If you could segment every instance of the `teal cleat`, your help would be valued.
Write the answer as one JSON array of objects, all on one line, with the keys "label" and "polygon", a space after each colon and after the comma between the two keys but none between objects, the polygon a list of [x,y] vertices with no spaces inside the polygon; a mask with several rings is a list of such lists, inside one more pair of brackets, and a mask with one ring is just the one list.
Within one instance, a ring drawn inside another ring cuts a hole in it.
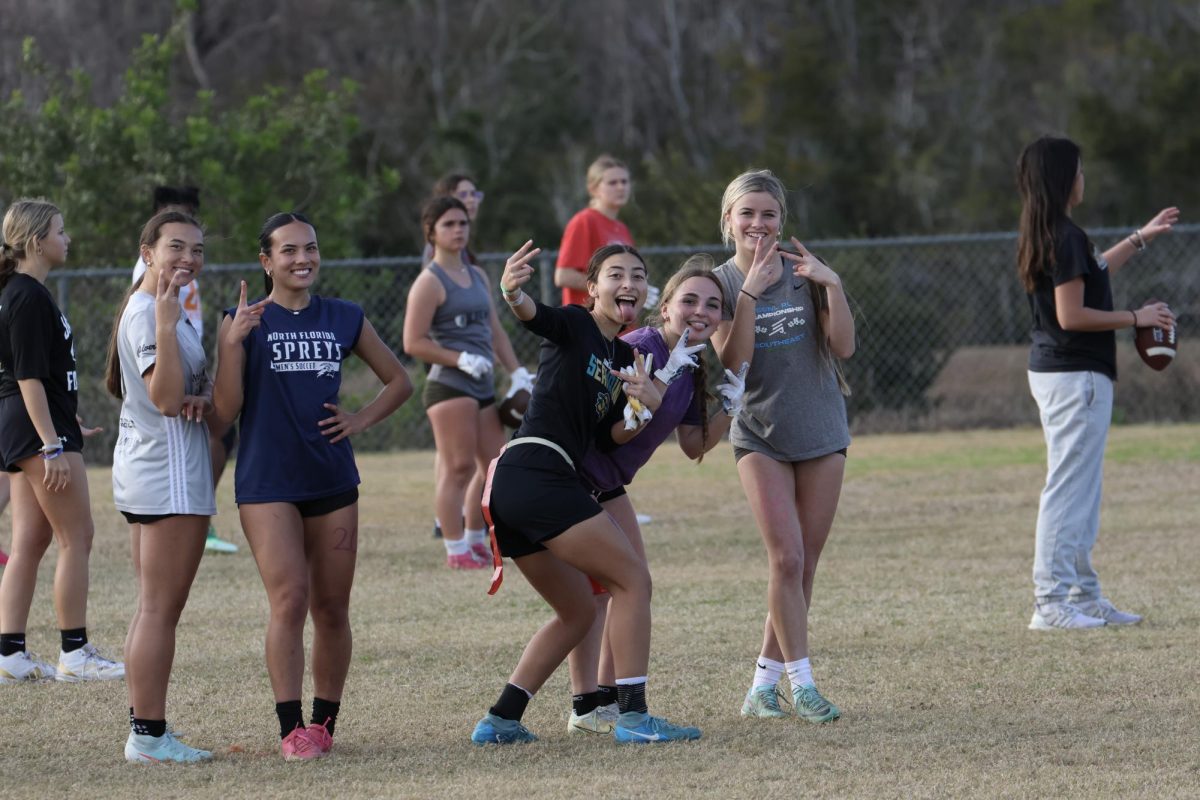
[{"label": "teal cleat", "polygon": [[636,743],[641,744],[659,742],[694,740],[701,738],[701,732],[698,728],[672,725],[666,719],[651,716],[647,713],[633,712],[621,713],[613,732],[615,740],[620,743]]},{"label": "teal cleat", "polygon": [[471,741],[477,745],[494,744],[519,744],[537,741],[537,737],[518,721],[505,719],[489,713],[477,723],[471,737]]},{"label": "teal cleat", "polygon": [[813,684],[807,684],[799,687],[793,687],[793,701],[796,715],[806,721],[818,724],[835,720],[840,717],[840,710],[821,695]]},{"label": "teal cleat", "polygon": [[786,718],[792,716],[790,711],[782,707],[781,700],[785,703],[790,703],[779,690],[777,685],[761,685],[748,691],[741,710],[741,715],[745,717],[768,719]]}]

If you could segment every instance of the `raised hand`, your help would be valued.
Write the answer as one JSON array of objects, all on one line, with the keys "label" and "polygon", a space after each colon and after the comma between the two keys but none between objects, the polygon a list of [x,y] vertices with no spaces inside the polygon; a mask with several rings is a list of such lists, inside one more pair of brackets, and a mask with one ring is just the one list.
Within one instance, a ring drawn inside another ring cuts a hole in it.
[{"label": "raised hand", "polygon": [[243,280],[240,284],[240,295],[235,314],[227,333],[228,341],[233,344],[239,344],[244,341],[251,332],[261,324],[262,316],[267,305],[273,302],[270,296],[252,305],[247,305],[247,283]]},{"label": "raised hand", "polygon": [[749,362],[743,362],[737,374],[728,369],[725,370],[726,380],[716,387],[716,391],[721,397],[722,406],[725,413],[731,417],[737,417],[744,408],[745,377],[749,368]]},{"label": "raised hand", "polygon": [[1142,238],[1147,242],[1151,241],[1159,235],[1170,231],[1173,225],[1177,223],[1180,215],[1179,209],[1175,207],[1168,207],[1159,212],[1152,219],[1139,229]]},{"label": "raised hand", "polygon": [[510,376],[510,385],[504,399],[509,399],[520,391],[524,390],[532,393],[536,374],[532,373],[524,366],[519,366]]},{"label": "raised hand", "polygon": [[158,270],[158,277],[155,294],[155,321],[172,325],[177,324],[182,314],[182,309],[179,299],[180,288],[191,280],[191,274],[182,270],[170,270],[162,266]]},{"label": "raised hand", "polygon": [[756,242],[754,258],[743,283],[743,290],[755,297],[759,297],[779,280],[782,274],[782,263],[778,255],[779,249],[776,242],[768,242],[767,237],[763,237]]},{"label": "raised hand", "polygon": [[633,430],[651,419],[655,410],[661,405],[662,395],[648,373],[653,363],[653,354],[643,357],[635,348],[634,353],[634,364],[626,366],[619,370],[611,370],[612,374],[622,380],[622,387],[628,399],[624,413],[626,430]]},{"label": "raised hand", "polygon": [[500,281],[501,288],[508,294],[513,294],[531,278],[534,268],[530,262],[541,253],[541,249],[534,247],[532,240],[527,240],[506,262]]},{"label": "raised hand", "polygon": [[478,380],[493,370],[493,362],[484,356],[464,351],[459,354],[457,361],[457,368],[474,379]]},{"label": "raised hand", "polygon": [[361,432],[365,427],[356,414],[342,410],[335,404],[325,403],[323,407],[333,412],[332,416],[318,421],[322,434],[330,438],[330,444],[336,443],[350,436]]},{"label": "raised hand", "polygon": [[690,328],[685,328],[676,344],[668,356],[668,362],[661,368],[655,371],[654,377],[668,386],[688,369],[693,369],[699,366],[699,358],[696,354],[705,349],[706,343],[702,343],[689,347]]},{"label": "raised hand", "polygon": [[840,279],[834,271],[817,257],[810,253],[798,239],[791,236],[790,240],[797,252],[780,251],[783,257],[791,262],[793,274],[813,281],[822,286],[835,286],[840,283]]}]

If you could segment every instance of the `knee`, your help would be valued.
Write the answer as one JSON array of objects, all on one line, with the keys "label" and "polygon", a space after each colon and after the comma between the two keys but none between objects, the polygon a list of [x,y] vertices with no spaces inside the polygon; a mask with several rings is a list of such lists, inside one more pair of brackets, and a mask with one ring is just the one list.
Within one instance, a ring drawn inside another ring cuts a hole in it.
[{"label": "knee", "polygon": [[472,458],[461,458],[457,456],[445,456],[442,467],[444,477],[455,485],[466,486],[476,472],[476,464]]},{"label": "knee", "polygon": [[139,595],[136,613],[139,622],[155,622],[173,627],[178,623],[186,603],[188,591],[144,591]]},{"label": "knee", "polygon": [[561,623],[567,630],[572,639],[582,639],[590,630],[596,617],[596,602],[589,598],[587,602],[579,603],[563,609],[559,609],[558,616]]},{"label": "knee", "polygon": [[90,520],[86,524],[77,529],[70,532],[66,535],[59,537],[60,547],[64,552],[68,551],[86,556],[90,554],[92,547],[94,535],[94,527]]},{"label": "knee", "polygon": [[635,560],[624,569],[614,589],[618,591],[623,591],[648,603],[652,595],[652,581],[647,565],[639,560]]},{"label": "knee", "polygon": [[291,626],[303,626],[309,610],[309,594],[307,585],[296,583],[277,589],[271,593],[269,600],[272,618],[276,621]]},{"label": "knee", "polygon": [[314,627],[326,630],[343,630],[349,627],[348,603],[340,600],[331,600],[314,597],[310,609],[313,621]]},{"label": "knee", "polygon": [[789,582],[802,580],[806,569],[805,560],[801,549],[785,548],[771,554],[770,559],[770,570],[773,578]]}]

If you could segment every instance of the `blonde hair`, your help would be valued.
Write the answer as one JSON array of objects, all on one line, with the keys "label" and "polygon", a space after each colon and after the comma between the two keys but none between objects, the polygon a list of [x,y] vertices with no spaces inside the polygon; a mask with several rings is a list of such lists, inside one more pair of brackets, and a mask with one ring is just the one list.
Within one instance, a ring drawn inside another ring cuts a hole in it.
[{"label": "blonde hair", "polygon": [[0,290],[4,287],[16,270],[18,262],[28,258],[31,244],[49,235],[51,223],[55,215],[62,214],[56,205],[43,198],[23,198],[15,201],[8,209],[4,216],[3,225],[3,239],[0,245]]},{"label": "blonde hair", "polygon": [[626,164],[613,156],[606,154],[602,154],[593,161],[587,170],[586,177],[586,183],[589,194],[602,182],[605,171],[612,168],[618,168],[625,169],[628,173],[628,168]]},{"label": "blonde hair", "polygon": [[768,169],[747,171],[736,177],[725,189],[721,203],[721,212],[719,226],[723,242],[729,247],[733,247],[732,230],[730,218],[734,204],[743,196],[750,193],[763,192],[769,194],[780,206],[780,229],[782,230],[787,217],[786,191],[781,181]]}]

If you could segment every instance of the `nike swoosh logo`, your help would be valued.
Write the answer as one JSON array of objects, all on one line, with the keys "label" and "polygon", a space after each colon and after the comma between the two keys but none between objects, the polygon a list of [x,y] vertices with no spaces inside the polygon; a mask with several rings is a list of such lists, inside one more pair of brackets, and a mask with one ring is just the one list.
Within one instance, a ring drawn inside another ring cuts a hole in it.
[{"label": "nike swoosh logo", "polygon": [[757,667],[760,669],[766,670],[767,669],[766,665],[765,665],[761,663],[757,663]]},{"label": "nike swoosh logo", "polygon": [[627,733],[647,741],[657,741],[663,738],[661,735],[656,733],[652,734],[646,734],[630,729],[626,729]]}]

